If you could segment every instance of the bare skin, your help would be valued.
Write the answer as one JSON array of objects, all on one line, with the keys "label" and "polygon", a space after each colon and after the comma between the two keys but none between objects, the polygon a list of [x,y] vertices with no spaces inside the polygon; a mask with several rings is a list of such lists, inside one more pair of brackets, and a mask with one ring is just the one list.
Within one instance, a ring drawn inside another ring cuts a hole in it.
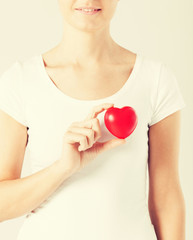
[{"label": "bare skin", "polygon": [[122,48],[117,45],[116,48],[117,55],[114,57],[112,62],[104,63],[97,63],[90,67],[77,65],[71,63],[67,63],[66,62],[64,66],[60,66],[57,57],[57,49],[52,49],[42,55],[44,61],[44,65],[48,75],[50,79],[56,86],[59,89],[67,95],[77,99],[89,100],[93,100],[107,97],[113,94],[119,90],[125,83],[128,79],[133,69],[136,59],[136,54],[129,51],[129,50]]},{"label": "bare skin", "polygon": [[148,161],[149,177],[149,195],[148,202],[150,215],[158,240],[163,240],[167,239],[174,240],[185,240],[185,203],[179,176],[179,168],[178,164],[179,160],[180,132],[180,111],[177,111],[150,127],[149,132],[149,157]]},{"label": "bare skin", "polygon": [[[58,0],[59,7],[63,18],[63,33],[61,41],[52,49],[42,54],[47,72],[54,84],[65,94],[78,99],[91,100],[108,97],[116,92],[122,87],[129,77],[133,69],[136,58],[136,54],[121,46],[114,41],[110,33],[110,22],[116,10],[119,0],[101,0],[84,3],[74,0]],[[80,13],[75,10],[77,7],[81,7],[82,5],[101,9],[102,10],[95,15],[91,16]]]}]

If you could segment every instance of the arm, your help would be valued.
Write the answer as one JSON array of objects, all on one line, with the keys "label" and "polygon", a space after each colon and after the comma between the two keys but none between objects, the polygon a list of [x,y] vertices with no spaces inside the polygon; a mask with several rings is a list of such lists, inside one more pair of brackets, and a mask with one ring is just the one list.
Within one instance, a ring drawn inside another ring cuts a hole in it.
[{"label": "arm", "polygon": [[21,124],[8,115],[4,112],[0,110],[0,197],[0,222],[21,216],[31,211],[36,208],[50,196],[61,184],[65,179],[71,176],[71,172],[62,166],[59,160],[54,162],[53,164],[42,170],[32,175],[28,176],[24,178],[20,178],[23,161],[27,139],[27,134],[26,127]]},{"label": "arm", "polygon": [[149,157],[148,161],[149,177],[149,196],[148,203],[151,220],[154,226],[155,230],[158,240],[185,240],[185,203],[180,183],[178,169],[178,160],[180,140],[180,111],[178,111],[165,118],[159,122],[151,126],[149,130]]}]

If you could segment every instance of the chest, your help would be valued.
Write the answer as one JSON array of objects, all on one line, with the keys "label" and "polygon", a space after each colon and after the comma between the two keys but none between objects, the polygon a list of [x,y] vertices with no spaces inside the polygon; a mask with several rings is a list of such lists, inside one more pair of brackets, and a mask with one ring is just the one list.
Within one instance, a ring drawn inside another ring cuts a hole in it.
[{"label": "chest", "polygon": [[128,79],[133,69],[133,65],[123,65],[119,66],[115,65],[114,66],[110,65],[100,69],[78,70],[71,67],[66,67],[65,69],[53,68],[45,67],[46,71],[49,77],[51,82],[62,92],[67,95],[74,98],[84,100],[91,100],[95,99],[104,98],[112,95],[121,89],[124,85]]}]

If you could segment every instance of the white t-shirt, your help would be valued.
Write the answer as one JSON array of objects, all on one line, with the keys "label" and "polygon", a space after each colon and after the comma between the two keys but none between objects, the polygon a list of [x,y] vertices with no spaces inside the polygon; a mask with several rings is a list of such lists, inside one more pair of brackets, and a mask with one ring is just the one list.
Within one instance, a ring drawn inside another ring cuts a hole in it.
[{"label": "white t-shirt", "polygon": [[[48,166],[57,160],[61,155],[63,136],[67,128],[75,121],[83,121],[93,107],[102,103],[114,103],[114,107],[132,106],[138,115],[138,125],[132,134],[126,138],[127,143],[102,153],[82,169],[71,176],[33,213],[26,214],[24,223],[21,228],[17,240],[30,240],[39,239],[54,240],[126,240],[130,239],[141,240],[156,240],[156,234],[149,215],[146,190],[147,184],[148,134],[149,127],[171,114],[185,107],[186,105],[182,96],[176,79],[173,73],[167,65],[163,63],[138,54],[132,73],[120,90],[108,97],[96,100],[80,100],[67,95],[57,88],[49,77],[44,66],[41,54],[30,57],[26,60],[17,60],[0,76],[0,108],[19,122],[27,127],[29,136],[27,145],[32,171],[34,173]],[[106,141],[114,137],[106,128],[104,124],[104,111],[97,116],[100,121],[102,136],[98,141]]]}]

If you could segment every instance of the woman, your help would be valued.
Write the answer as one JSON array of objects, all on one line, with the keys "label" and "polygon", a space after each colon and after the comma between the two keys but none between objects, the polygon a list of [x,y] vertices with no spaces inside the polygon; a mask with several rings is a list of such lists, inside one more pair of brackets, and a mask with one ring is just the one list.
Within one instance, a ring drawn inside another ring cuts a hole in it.
[{"label": "woman", "polygon": [[[110,24],[119,0],[98,0],[92,1],[58,0],[59,5],[64,21],[63,37],[60,43],[54,48],[43,54],[31,58],[25,61],[17,61],[1,76],[0,91],[0,150],[1,160],[0,165],[1,173],[0,192],[1,198],[0,202],[1,222],[10,219],[26,214],[25,221],[19,233],[18,240],[45,239],[88,240],[124,240],[129,239],[142,240],[169,239],[184,240],[184,201],[180,185],[178,173],[178,165],[180,118],[180,111],[185,105],[175,77],[166,65],[130,51],[117,44],[112,38],[109,32]],[[121,108],[125,106],[131,106],[136,110],[138,121],[137,127],[131,135],[124,139],[118,139],[108,132],[104,124],[104,112],[112,106]],[[32,172],[30,176],[20,178],[26,146],[29,150]],[[146,201],[146,175],[147,165],[149,172],[149,192],[148,205]]]}]

